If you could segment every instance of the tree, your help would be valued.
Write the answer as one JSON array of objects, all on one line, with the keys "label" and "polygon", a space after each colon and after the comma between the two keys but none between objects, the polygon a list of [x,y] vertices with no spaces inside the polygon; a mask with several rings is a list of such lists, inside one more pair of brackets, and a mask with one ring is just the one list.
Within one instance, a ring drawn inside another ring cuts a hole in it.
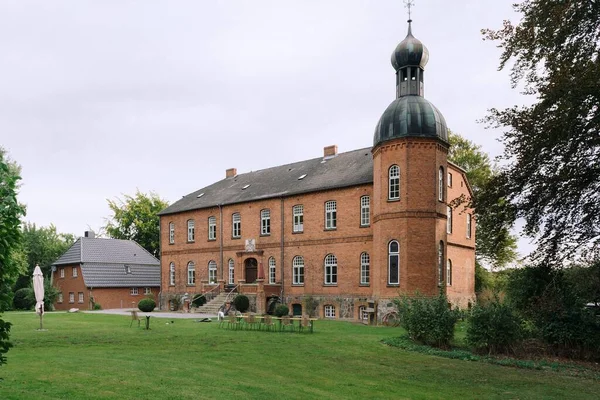
[{"label": "tree", "polygon": [[23,225],[22,232],[22,251],[26,259],[27,270],[20,275],[14,287],[15,291],[21,288],[26,287],[31,283],[32,274],[36,264],[39,264],[46,277],[50,277],[50,266],[74,243],[75,239],[74,235],[68,234],[57,233],[56,227],[52,224],[48,227],[37,227],[36,224],[27,222]]},{"label": "tree", "polygon": [[498,214],[511,212],[501,205],[507,203],[498,203],[493,207],[478,207],[478,200],[486,190],[490,190],[489,185],[495,173],[487,154],[481,150],[481,147],[449,130],[450,149],[448,159],[462,168],[466,171],[466,175],[473,192],[473,199],[458,199],[452,202],[452,206],[459,207],[461,203],[475,207],[475,215],[477,223],[476,246],[476,253],[479,263],[483,262],[493,267],[503,267],[517,258],[516,246],[517,238],[509,232],[513,222],[507,219],[501,224],[497,223]]},{"label": "tree", "polygon": [[537,246],[532,258],[557,266],[566,258],[572,257],[581,251],[600,245],[600,114],[600,2],[587,0],[552,1],[526,0],[514,5],[522,20],[516,25],[506,20],[501,30],[482,30],[485,39],[496,41],[503,50],[499,70],[511,65],[511,82],[514,87],[523,83],[525,94],[533,96],[534,104],[527,106],[514,106],[503,110],[491,109],[486,119],[489,126],[503,128],[504,156],[505,167],[493,179],[492,186],[498,189],[484,200],[492,204],[500,199],[506,199],[514,211],[512,218],[524,218],[526,234],[536,238]]},{"label": "tree", "polygon": [[[4,311],[9,307],[12,300],[10,288],[19,271],[20,266],[13,257],[18,249],[21,237],[20,224],[21,217],[25,215],[25,208],[17,202],[18,183],[20,179],[18,166],[7,157],[4,150],[0,148],[0,313]],[[0,366],[6,362],[5,354],[12,345],[8,341],[11,324],[0,318]]]},{"label": "tree", "polygon": [[134,197],[125,195],[125,200],[117,199],[116,201],[108,200],[109,206],[114,214],[105,227],[106,232],[110,237],[118,239],[134,240],[153,255],[158,258],[160,257],[159,250],[159,220],[158,213],[169,205],[152,191],[147,195],[137,191]]}]

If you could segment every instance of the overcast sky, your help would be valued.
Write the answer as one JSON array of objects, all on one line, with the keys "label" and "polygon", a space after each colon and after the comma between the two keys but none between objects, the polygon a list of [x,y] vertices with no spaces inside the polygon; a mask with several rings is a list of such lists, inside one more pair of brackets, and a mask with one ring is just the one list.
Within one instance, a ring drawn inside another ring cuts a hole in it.
[{"label": "overcast sky", "polygon": [[[225,169],[235,167],[240,173],[322,156],[323,146],[338,144],[339,153],[372,146],[373,131],[382,113],[395,96],[395,76],[389,58],[396,45],[407,35],[407,13],[401,0],[222,0],[182,1],[0,0],[0,143],[22,167],[23,180],[19,200],[27,205],[27,220],[45,226],[54,223],[60,232],[82,235],[88,228],[99,229],[111,214],[106,201],[128,194],[153,191],[169,202],[225,177]],[[425,95],[444,115],[449,128],[481,145],[492,157],[502,153],[498,131],[487,130],[476,121],[485,116],[488,108],[509,106],[527,101],[510,86],[507,72],[498,72],[500,49],[482,39],[480,28],[500,28],[504,18],[516,20],[511,5],[515,0],[417,0],[413,12],[413,34],[429,48],[430,60],[426,68]]]}]

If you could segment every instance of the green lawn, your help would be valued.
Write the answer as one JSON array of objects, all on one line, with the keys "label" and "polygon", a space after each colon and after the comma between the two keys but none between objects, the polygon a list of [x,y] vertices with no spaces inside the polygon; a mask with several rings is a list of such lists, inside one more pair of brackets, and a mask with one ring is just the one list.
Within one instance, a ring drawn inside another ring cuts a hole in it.
[{"label": "green lawn", "polygon": [[600,392],[600,381],[573,377],[550,371],[533,371],[429,356],[408,352],[381,344],[381,339],[400,335],[399,328],[369,327],[345,322],[317,321],[315,334],[276,333],[219,329],[217,323],[198,323],[193,320],[169,320],[153,318],[149,332],[134,325],[130,329],[130,318],[125,316],[86,314],[46,313],[44,326],[47,332],[36,332],[39,321],[34,313],[5,313],[4,318],[13,323],[11,339],[15,346],[8,353],[8,363],[0,368],[0,399],[200,399],[204,398],[225,399],[269,398],[304,399],[439,399],[500,398],[537,399],[596,398]]}]

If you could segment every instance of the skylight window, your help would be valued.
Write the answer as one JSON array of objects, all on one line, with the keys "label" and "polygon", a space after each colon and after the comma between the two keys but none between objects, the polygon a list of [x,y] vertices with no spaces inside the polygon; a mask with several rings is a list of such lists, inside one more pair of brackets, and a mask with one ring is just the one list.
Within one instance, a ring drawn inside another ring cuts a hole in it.
[{"label": "skylight window", "polygon": [[201,194],[197,195],[197,198],[202,198],[200,197],[204,196],[205,193],[199,193]]},{"label": "skylight window", "polygon": [[307,175],[308,174],[305,174],[301,175],[299,178],[298,176],[298,180],[300,180],[304,179]]},{"label": "skylight window", "polygon": [[243,185],[242,190],[248,189],[246,188],[250,187],[250,184],[248,184],[244,186]]}]

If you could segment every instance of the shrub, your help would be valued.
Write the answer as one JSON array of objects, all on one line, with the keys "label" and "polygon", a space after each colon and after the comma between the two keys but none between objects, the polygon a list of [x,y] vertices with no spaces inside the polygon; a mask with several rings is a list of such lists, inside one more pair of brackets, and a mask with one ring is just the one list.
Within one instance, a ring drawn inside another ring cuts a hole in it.
[{"label": "shrub", "polygon": [[313,297],[311,296],[307,296],[305,297],[304,298],[304,305],[305,311],[308,315],[310,317],[314,317],[317,313],[317,309],[319,305],[319,301]]},{"label": "shrub", "polygon": [[275,314],[277,317],[281,317],[289,315],[289,308],[287,305],[283,304],[278,304],[275,309]]},{"label": "shrub", "polygon": [[198,295],[193,298],[192,305],[195,307],[199,307],[204,305],[207,301],[206,297],[203,295]]},{"label": "shrub", "polygon": [[522,337],[523,329],[521,320],[510,305],[501,302],[497,296],[494,299],[484,304],[479,303],[473,307],[469,316],[467,324],[466,342],[477,351],[485,351],[489,354],[504,352],[514,352],[514,346]]},{"label": "shrub", "polygon": [[242,313],[246,312],[249,308],[249,306],[250,306],[248,297],[244,295],[238,295],[234,298],[233,302],[234,306],[235,306],[236,310]]},{"label": "shrub", "polygon": [[143,312],[149,312],[153,311],[156,306],[156,302],[153,299],[149,298],[143,298],[138,304],[138,308]]},{"label": "shrub", "polygon": [[100,304],[98,303],[94,303],[93,309],[96,310],[102,310],[102,308]]},{"label": "shrub", "polygon": [[22,288],[17,290],[14,295],[13,300],[13,305],[15,309],[22,310],[30,310],[34,307],[36,302],[34,294],[33,289],[28,287],[26,288]]},{"label": "shrub", "polygon": [[177,295],[170,295],[169,298],[169,307],[171,311],[177,311],[181,308],[182,302],[181,296]]},{"label": "shrub", "polygon": [[449,305],[446,295],[442,293],[436,297],[432,298],[424,297],[404,297],[393,300],[399,311],[401,324],[407,331],[409,335],[413,340],[433,346],[438,347],[448,347],[454,335],[454,327],[460,316],[460,312],[456,309],[452,309]]}]

